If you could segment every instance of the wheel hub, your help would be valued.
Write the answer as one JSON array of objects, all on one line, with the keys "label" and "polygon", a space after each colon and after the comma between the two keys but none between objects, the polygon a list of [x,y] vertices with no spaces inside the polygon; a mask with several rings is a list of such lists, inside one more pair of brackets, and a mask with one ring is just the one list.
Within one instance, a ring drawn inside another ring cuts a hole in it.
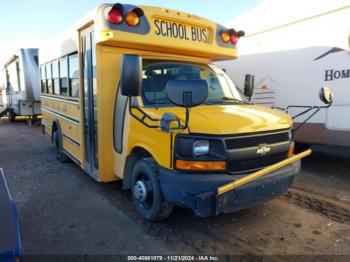
[{"label": "wheel hub", "polygon": [[134,191],[133,189],[134,196],[137,200],[141,201],[145,201],[147,197],[147,190],[146,186],[144,182],[139,180],[139,182],[138,180],[134,186]]}]

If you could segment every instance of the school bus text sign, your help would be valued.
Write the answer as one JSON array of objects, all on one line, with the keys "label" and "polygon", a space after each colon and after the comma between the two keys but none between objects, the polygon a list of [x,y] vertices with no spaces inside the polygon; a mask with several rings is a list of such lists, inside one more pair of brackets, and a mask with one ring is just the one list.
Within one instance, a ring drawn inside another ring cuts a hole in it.
[{"label": "school bus text sign", "polygon": [[170,38],[196,42],[203,43],[209,43],[209,30],[205,28],[201,28],[196,26],[170,21],[159,19],[154,20],[155,31],[154,33],[159,36]]}]

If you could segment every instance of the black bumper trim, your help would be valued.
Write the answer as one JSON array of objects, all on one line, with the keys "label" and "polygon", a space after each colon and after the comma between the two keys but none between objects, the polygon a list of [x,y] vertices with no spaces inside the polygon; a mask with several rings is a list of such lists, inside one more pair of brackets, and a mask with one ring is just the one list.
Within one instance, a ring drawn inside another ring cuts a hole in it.
[{"label": "black bumper trim", "polygon": [[254,206],[271,199],[285,192],[293,183],[295,174],[299,172],[300,168],[300,160],[266,175],[258,179],[240,187],[219,196],[216,191],[218,187],[239,179],[245,175],[215,174],[186,174],[171,170],[160,168],[160,179],[161,189],[165,199],[174,204],[184,207],[192,209],[196,215],[206,217],[236,211]]}]

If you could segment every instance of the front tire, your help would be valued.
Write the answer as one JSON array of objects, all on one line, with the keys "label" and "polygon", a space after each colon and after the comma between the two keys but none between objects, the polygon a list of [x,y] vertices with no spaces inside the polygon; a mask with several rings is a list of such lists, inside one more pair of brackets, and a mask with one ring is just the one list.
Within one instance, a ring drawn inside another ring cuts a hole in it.
[{"label": "front tire", "polygon": [[171,213],[174,206],[165,200],[162,194],[158,177],[158,167],[155,161],[151,158],[144,158],[136,163],[131,176],[131,187],[133,198],[136,208],[141,216],[145,219],[151,221],[160,221],[166,219]]}]

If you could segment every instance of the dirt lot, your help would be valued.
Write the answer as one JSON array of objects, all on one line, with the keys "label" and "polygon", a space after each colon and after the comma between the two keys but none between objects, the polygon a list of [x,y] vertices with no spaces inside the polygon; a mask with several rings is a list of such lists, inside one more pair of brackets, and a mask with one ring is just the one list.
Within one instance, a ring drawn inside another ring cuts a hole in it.
[{"label": "dirt lot", "polygon": [[[25,254],[33,255],[44,254],[88,255],[111,254],[162,254],[253,255],[281,255],[273,259],[279,260],[292,259],[284,255],[350,255],[350,159],[331,157],[317,152],[303,162],[302,172],[294,186],[284,195],[268,203],[252,209],[208,219],[197,218],[189,211],[178,207],[167,222],[151,224],[139,218],[133,205],[130,192],[121,191],[121,183],[98,184],[85,174],[79,167],[72,163],[63,164],[56,161],[53,147],[48,136],[43,136],[39,127],[28,127],[22,122],[11,124],[4,120],[0,120],[0,165],[3,169],[16,202],[19,213]],[[350,261],[345,257],[338,257],[337,260]]]}]

